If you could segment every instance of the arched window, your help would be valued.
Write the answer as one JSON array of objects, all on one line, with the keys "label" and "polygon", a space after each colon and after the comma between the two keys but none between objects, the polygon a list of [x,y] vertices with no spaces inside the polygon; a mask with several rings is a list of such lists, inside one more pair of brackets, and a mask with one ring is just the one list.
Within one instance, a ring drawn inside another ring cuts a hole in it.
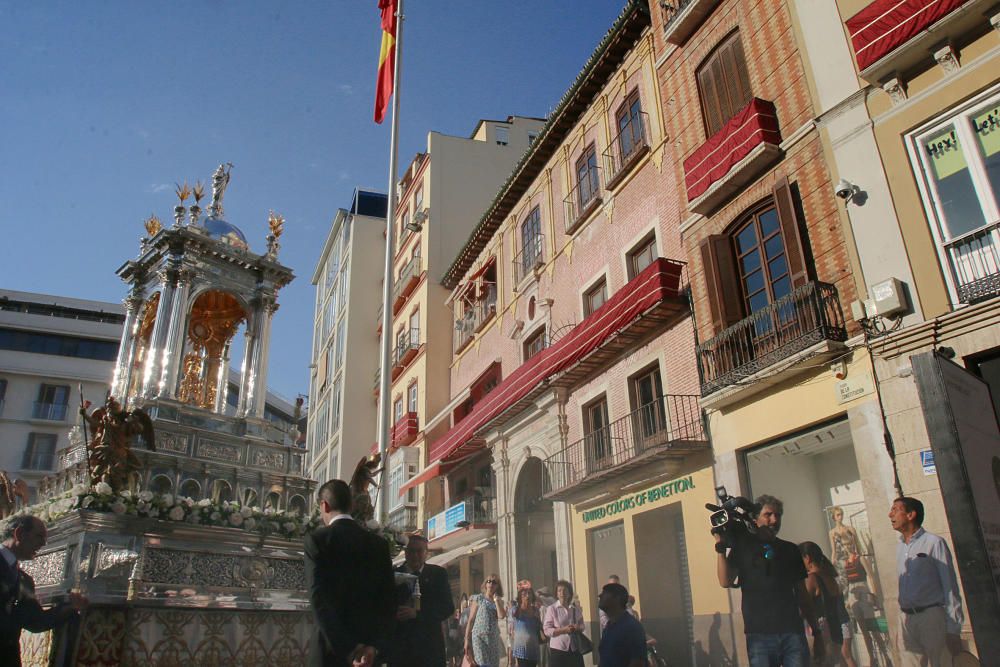
[{"label": "arched window", "polygon": [[244,488],[242,494],[242,507],[253,507],[257,505],[258,501],[257,493],[254,489]]},{"label": "arched window", "polygon": [[233,500],[233,494],[232,487],[226,480],[214,480],[212,487],[212,498],[215,502],[220,503]]},{"label": "arched window", "polygon": [[301,495],[294,495],[289,502],[289,511],[296,512],[301,515],[304,515],[306,511],[306,501]]},{"label": "arched window", "polygon": [[280,507],[280,495],[276,492],[270,492],[266,497],[264,508],[267,509],[271,509],[277,511]]},{"label": "arched window", "polygon": [[164,495],[172,492],[173,486],[172,480],[166,475],[161,474],[153,477],[150,483],[150,490],[154,493]]},{"label": "arched window", "polygon": [[188,479],[181,484],[179,495],[185,497],[195,500],[201,500],[201,485],[196,480]]}]

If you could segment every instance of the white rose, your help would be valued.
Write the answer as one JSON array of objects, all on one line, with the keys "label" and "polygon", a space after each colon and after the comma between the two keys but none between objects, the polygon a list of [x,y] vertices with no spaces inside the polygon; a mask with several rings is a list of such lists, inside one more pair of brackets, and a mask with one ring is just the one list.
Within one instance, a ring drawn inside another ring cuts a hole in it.
[{"label": "white rose", "polygon": [[244,521],[242,514],[235,512],[229,516],[229,522],[232,526],[239,527]]},{"label": "white rose", "polygon": [[71,508],[75,507],[79,504],[80,500],[80,496],[75,496],[71,498],[71,502],[70,506]]},{"label": "white rose", "polygon": [[125,513],[126,509],[125,504],[119,501],[117,501],[111,505],[111,510],[117,514],[121,514]]},{"label": "white rose", "polygon": [[379,522],[375,519],[371,519],[365,524],[369,530],[375,531],[379,530],[380,526]]},{"label": "white rose", "polygon": [[256,523],[255,519],[251,518],[247,518],[244,522],[243,526],[247,530],[254,530],[256,527]]},{"label": "white rose", "polygon": [[138,494],[139,500],[147,502],[151,501],[155,495],[151,491],[145,490]]},{"label": "white rose", "polygon": [[123,490],[119,494],[121,498],[128,500],[134,497],[131,491],[127,490]]},{"label": "white rose", "polygon": [[244,507],[240,509],[240,513],[244,519],[250,518],[253,514],[253,509],[249,507]]},{"label": "white rose", "polygon": [[88,508],[94,500],[93,496],[85,496],[81,504],[84,509]]},{"label": "white rose", "polygon": [[207,507],[211,505],[211,499],[207,498],[205,498],[197,502],[198,507]]},{"label": "white rose", "polygon": [[173,507],[168,514],[168,518],[174,521],[180,521],[184,519],[185,513],[184,508],[179,505]]},{"label": "white rose", "polygon": [[111,495],[112,491],[111,486],[105,482],[102,481],[97,483],[94,487],[95,492],[101,495]]},{"label": "white rose", "polygon": [[168,507],[174,505],[174,499],[172,494],[164,494],[161,498],[162,503]]},{"label": "white rose", "polygon": [[221,518],[221,514],[218,512],[212,512],[210,516],[209,517],[210,521],[214,522],[218,522]]},{"label": "white rose", "polygon": [[297,527],[295,523],[290,521],[283,524],[283,528],[286,532],[291,533],[295,531]]}]

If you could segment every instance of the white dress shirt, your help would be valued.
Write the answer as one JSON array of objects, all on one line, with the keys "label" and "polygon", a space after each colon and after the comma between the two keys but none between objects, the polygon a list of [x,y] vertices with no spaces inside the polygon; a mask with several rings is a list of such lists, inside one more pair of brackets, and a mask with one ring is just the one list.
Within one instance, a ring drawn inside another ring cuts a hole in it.
[{"label": "white dress shirt", "polygon": [[907,543],[901,538],[897,546],[898,599],[901,610],[942,606],[947,615],[947,633],[959,635],[964,617],[957,578],[950,550],[943,538],[919,528]]},{"label": "white dress shirt", "polygon": [[571,625],[578,626],[582,621],[582,613],[572,602],[568,608],[558,601],[546,608],[543,631],[550,639],[549,645],[551,649],[562,651],[579,651],[578,642],[576,638],[576,633],[554,635],[555,631],[560,628]]}]

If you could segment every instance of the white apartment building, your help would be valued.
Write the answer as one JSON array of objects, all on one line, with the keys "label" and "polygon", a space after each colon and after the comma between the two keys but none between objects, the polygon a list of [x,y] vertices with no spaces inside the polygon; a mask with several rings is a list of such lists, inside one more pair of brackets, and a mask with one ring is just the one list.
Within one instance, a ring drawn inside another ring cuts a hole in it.
[{"label": "white apartment building", "polygon": [[378,409],[369,389],[378,368],[378,343],[372,333],[381,301],[381,277],[383,273],[385,219],[388,199],[385,194],[357,188],[350,209],[338,209],[311,280],[316,287],[316,304],[311,368],[306,475],[321,483],[334,478],[349,479],[357,463],[372,450]]},{"label": "white apartment building", "polygon": [[57,451],[69,446],[68,434],[73,425],[78,423],[79,388],[82,384],[84,397],[97,405],[103,402],[117,355],[124,319],[124,307],[120,304],[0,289],[0,470],[7,472],[11,479],[24,479],[33,493],[39,480],[57,469]]},{"label": "white apartment building", "polygon": [[[69,431],[79,423],[80,385],[85,399],[97,406],[103,402],[110,383],[119,347],[125,315],[122,304],[0,289],[0,468],[13,480],[24,479],[33,495],[40,479],[58,470],[59,453],[69,447]],[[296,427],[294,403],[268,390],[263,416],[285,433],[285,444],[300,444],[299,431],[304,431],[303,416]],[[235,412],[239,388],[239,373],[230,369],[227,413]]]}]

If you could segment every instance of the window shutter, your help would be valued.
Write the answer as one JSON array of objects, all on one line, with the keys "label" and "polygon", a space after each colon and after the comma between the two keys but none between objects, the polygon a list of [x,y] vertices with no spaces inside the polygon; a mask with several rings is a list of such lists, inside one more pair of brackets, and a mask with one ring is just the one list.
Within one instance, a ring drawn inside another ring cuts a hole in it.
[{"label": "window shutter", "polygon": [[741,303],[742,299],[735,269],[734,260],[729,237],[724,235],[712,235],[700,243],[706,283],[712,317],[713,327],[716,333],[742,319]]},{"label": "window shutter", "polygon": [[795,207],[792,192],[786,175],[782,176],[776,182],[773,190],[773,194],[777,211],[793,288],[804,284],[809,280],[803,240],[801,234],[801,225]]}]

